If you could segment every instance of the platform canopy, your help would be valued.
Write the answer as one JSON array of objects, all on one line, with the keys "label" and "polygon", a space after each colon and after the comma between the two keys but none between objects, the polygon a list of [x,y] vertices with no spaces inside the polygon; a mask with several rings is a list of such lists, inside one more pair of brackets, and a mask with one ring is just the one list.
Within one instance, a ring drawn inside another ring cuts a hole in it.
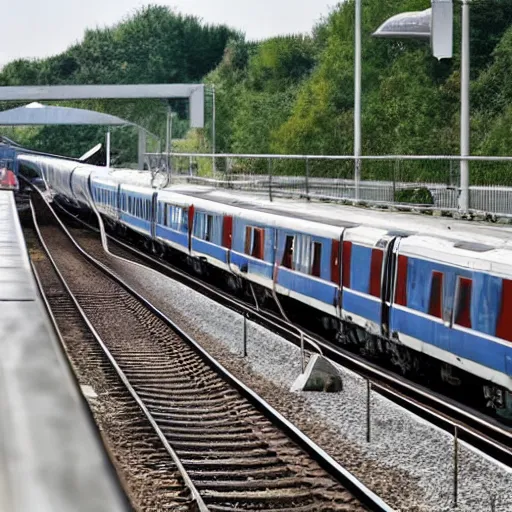
[{"label": "platform canopy", "polygon": [[0,101],[48,101],[94,99],[125,99],[158,98],[166,100],[173,98],[184,98],[189,100],[189,107],[190,127],[195,128],[204,128],[204,118],[205,84],[123,84],[121,85],[61,85],[39,86],[0,86]]},{"label": "platform canopy", "polygon": [[133,125],[133,123],[112,115],[94,111],[82,109],[57,106],[45,105],[35,102],[24,106],[0,112],[0,126],[53,125],[91,125],[122,126]]},{"label": "platform canopy", "polygon": [[387,38],[394,38],[430,39],[431,33],[432,7],[423,11],[413,12],[407,12],[396,15],[390,18],[381,25],[373,34],[374,37]]}]

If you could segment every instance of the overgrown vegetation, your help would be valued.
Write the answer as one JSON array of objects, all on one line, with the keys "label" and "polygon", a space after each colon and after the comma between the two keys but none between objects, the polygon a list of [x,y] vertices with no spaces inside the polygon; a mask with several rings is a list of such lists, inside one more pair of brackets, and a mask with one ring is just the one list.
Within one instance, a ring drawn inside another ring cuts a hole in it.
[{"label": "overgrown vegetation", "polygon": [[[5,65],[0,74],[0,85],[106,84],[163,83],[197,83],[221,61],[228,41],[242,36],[226,26],[205,25],[195,17],[178,14],[164,6],[147,6],[113,27],[87,30],[82,42],[71,47],[62,54],[42,60],[17,60]],[[14,137],[24,144],[56,153],[77,156],[104,139],[104,128],[55,126],[26,130],[16,130]],[[167,108],[164,102],[154,100],[124,101],[98,101],[73,102],[72,106],[104,111],[142,125],[161,138],[165,138],[165,123]],[[116,128],[115,133],[115,147],[127,149],[127,153],[120,155],[122,161],[136,161],[137,136],[134,130]],[[182,118],[186,118],[185,103],[174,105],[174,109],[180,111]],[[176,127],[182,132],[185,121]],[[3,104],[3,109],[19,105]]]},{"label": "overgrown vegetation", "polygon": [[[83,42],[61,55],[40,61],[16,61],[6,66],[0,75],[1,84],[181,82],[203,81],[215,85],[217,102],[216,146],[217,152],[347,154],[353,153],[353,73],[354,1],[348,0],[339,4],[328,17],[317,25],[311,35],[294,35],[279,37],[257,43],[246,41],[243,35],[227,28],[201,25],[196,19],[178,15],[164,7],[149,7],[111,29],[87,31]],[[431,0],[368,0],[363,3],[363,150],[365,154],[455,154],[459,153],[460,45],[455,43],[453,60],[439,62],[432,57],[429,45],[421,42],[380,40],[370,36],[387,17],[399,12],[426,9]],[[512,150],[512,2],[508,0],[473,0],[471,4],[472,106],[472,154],[510,155]],[[161,136],[165,106],[153,102],[97,102],[89,105],[142,123]],[[44,129],[28,132],[27,141],[33,146],[76,154],[83,150],[67,130]],[[192,131],[176,146],[188,150],[209,151],[211,127],[209,123],[204,131]],[[438,175],[448,176],[445,164],[434,165],[408,164],[407,173],[419,179],[432,179]],[[472,166],[476,181],[496,181],[497,167]],[[390,170],[373,165],[366,171],[371,178],[385,177]],[[460,41],[460,15],[456,12],[455,40]],[[511,173],[506,165],[499,167],[500,180]],[[94,130],[84,144],[90,146]]]}]

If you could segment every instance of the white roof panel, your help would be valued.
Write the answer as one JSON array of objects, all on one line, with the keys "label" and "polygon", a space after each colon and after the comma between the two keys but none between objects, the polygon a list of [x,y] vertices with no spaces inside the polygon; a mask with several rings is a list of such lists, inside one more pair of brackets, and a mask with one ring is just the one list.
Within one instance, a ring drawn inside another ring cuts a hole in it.
[{"label": "white roof panel", "polygon": [[99,112],[82,109],[56,106],[47,105],[43,105],[39,103],[31,103],[24,106],[0,112],[0,126],[50,125],[105,125],[109,126],[120,125],[130,125],[130,122],[115,116]]}]

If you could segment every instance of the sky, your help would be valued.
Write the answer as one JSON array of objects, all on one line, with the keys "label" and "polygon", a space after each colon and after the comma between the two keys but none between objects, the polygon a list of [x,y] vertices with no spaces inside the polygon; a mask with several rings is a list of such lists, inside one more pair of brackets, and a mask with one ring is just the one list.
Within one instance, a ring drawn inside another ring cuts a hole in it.
[{"label": "sky", "polygon": [[0,44],[0,68],[12,59],[23,58],[44,57],[62,52],[71,45],[81,40],[85,29],[108,26],[114,24],[138,8],[150,3],[170,6],[185,14],[195,15],[210,23],[223,23],[246,32],[247,39],[254,40],[270,37],[275,35],[310,31],[316,22],[329,13],[331,8],[337,4],[336,0],[176,0],[167,1],[151,0],[146,1],[136,0],[5,0],[10,7],[2,9],[1,18],[2,40]]}]

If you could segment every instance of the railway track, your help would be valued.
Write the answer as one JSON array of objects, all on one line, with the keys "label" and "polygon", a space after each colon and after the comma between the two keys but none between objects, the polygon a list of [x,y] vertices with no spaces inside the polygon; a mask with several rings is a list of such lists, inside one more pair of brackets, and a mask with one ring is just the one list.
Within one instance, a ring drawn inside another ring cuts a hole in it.
[{"label": "railway track", "polygon": [[44,247],[38,242],[36,233],[26,230],[25,235],[32,248],[33,255],[32,264],[39,287],[58,336],[71,362],[79,383],[89,386],[96,396],[102,396],[101,403],[91,402],[94,419],[99,426],[111,459],[121,474],[125,490],[135,510],[163,510],[167,507],[178,512],[187,512],[193,509],[193,499],[169,453],[160,442],[157,434],[124,384],[116,368],[112,366],[95,333],[89,326],[54,268],[50,259],[44,256]]},{"label": "railway track", "polygon": [[[154,439],[149,443],[161,457],[163,448],[168,455],[166,465],[156,464],[162,473],[159,477],[175,492],[169,499],[198,510],[227,511],[235,510],[328,511],[390,510],[389,507],[256,395],[211,358],[189,337],[99,261],[80,249],[49,207],[40,197],[35,197],[33,205],[34,223],[47,257],[66,294],[55,290],[58,285],[55,279],[41,279],[57,323],[63,326],[61,331],[78,331],[79,317],[86,345],[91,345],[91,338],[101,347],[109,373],[113,371],[145,416],[145,431]],[[152,428],[151,434],[146,428],[149,422]]]},{"label": "railway track", "polygon": [[[367,378],[373,390],[439,427],[508,466],[512,466],[512,429],[505,425],[448,397],[442,395],[369,362],[358,356],[349,352],[311,332],[307,332],[307,336],[320,346],[324,355]],[[274,331],[295,344],[300,344],[300,335],[298,329],[271,311],[262,309],[254,304],[234,297],[214,286],[156,257],[150,255],[108,234],[108,239],[114,242],[108,246],[112,254],[158,270],[172,279],[176,279],[222,304]],[[98,228],[77,219],[81,223],[93,230]],[[80,230],[76,230],[76,234],[80,238]]]}]

